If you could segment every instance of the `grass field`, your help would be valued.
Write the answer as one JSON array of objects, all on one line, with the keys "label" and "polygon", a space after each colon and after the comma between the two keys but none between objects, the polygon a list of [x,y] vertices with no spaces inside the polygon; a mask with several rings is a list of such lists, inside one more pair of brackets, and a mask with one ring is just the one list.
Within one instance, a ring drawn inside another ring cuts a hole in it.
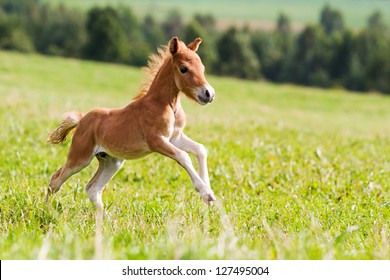
[{"label": "grass field", "polygon": [[186,133],[208,147],[211,183],[219,202],[214,207],[207,207],[194,190],[187,175],[174,161],[154,154],[142,160],[128,161],[110,183],[104,194],[106,212],[101,240],[95,240],[95,212],[83,188],[97,168],[96,162],[69,180],[46,208],[44,195],[52,173],[64,163],[69,143],[55,147],[45,142],[47,134],[56,127],[63,113],[71,110],[86,111],[98,106],[115,107],[126,105],[138,90],[143,75],[139,69],[91,62],[0,52],[0,259],[90,259],[96,257],[107,259],[390,259],[390,207],[390,97],[349,93],[339,90],[326,90],[210,77],[209,81],[216,88],[217,98],[210,106],[202,107],[189,101],[183,102],[189,119]]},{"label": "grass field", "polygon": [[278,0],[274,1],[260,0],[243,0],[239,1],[231,0],[217,0],[213,1],[205,0],[197,0],[195,5],[194,1],[170,0],[157,1],[153,0],[85,0],[81,1],[77,0],[44,0],[44,2],[55,4],[60,3],[64,3],[68,6],[82,8],[89,8],[95,5],[99,5],[103,6],[109,4],[115,5],[120,4],[129,4],[138,15],[143,16],[150,13],[160,19],[165,19],[169,11],[173,9],[179,10],[183,15],[185,19],[188,19],[197,13],[214,15],[218,21],[222,21],[225,25],[229,22],[236,22],[240,23],[247,22],[254,26],[261,26],[268,27],[270,23],[274,23],[281,11],[288,15],[295,26],[299,27],[305,24],[312,23],[318,23],[320,10],[328,3],[333,7],[339,9],[343,14],[346,25],[351,28],[361,28],[366,26],[368,17],[376,10],[381,11],[385,22],[390,26],[390,1],[376,0],[345,0],[341,1],[337,0]]}]

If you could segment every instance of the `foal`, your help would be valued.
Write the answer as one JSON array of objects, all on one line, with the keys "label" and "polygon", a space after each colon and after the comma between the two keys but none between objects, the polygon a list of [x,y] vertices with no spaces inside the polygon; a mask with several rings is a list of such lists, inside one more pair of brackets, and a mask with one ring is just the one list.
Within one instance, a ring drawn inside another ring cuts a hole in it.
[{"label": "foal", "polygon": [[[122,166],[125,160],[140,158],[154,152],[162,154],[175,160],[187,171],[195,188],[208,205],[217,199],[210,187],[209,177],[207,167],[207,154],[203,145],[192,140],[183,133],[186,121],[185,114],[180,102],[180,92],[202,105],[213,102],[215,91],[208,83],[204,75],[205,68],[196,52],[202,40],[198,38],[187,46],[176,37],[170,40],[167,49],[159,50],[160,56],[152,56],[149,65],[150,80],[133,102],[123,108],[117,109],[97,108],[84,115],[80,113],[68,113],[57,129],[49,135],[48,141],[54,144],[62,143],[72,129],[76,128],[68,154],[66,163],[52,175],[46,198],[58,191],[66,180],[90,164],[91,160],[96,157],[100,163],[97,172],[86,186],[86,190],[90,199],[98,209],[103,209],[102,192],[106,184]],[[194,168],[187,152],[194,154],[199,162],[199,174]]]}]

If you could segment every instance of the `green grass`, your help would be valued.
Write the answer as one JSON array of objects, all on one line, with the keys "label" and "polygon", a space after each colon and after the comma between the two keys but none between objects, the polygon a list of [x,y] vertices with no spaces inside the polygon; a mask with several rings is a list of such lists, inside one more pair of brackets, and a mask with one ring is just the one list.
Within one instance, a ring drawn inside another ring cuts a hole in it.
[{"label": "green grass", "polygon": [[[187,134],[208,147],[211,183],[219,202],[213,207],[207,207],[194,190],[187,175],[175,162],[159,155],[152,155],[144,159],[126,162],[123,169],[113,178],[104,194],[106,209],[102,234],[100,257],[107,259],[390,259],[390,207],[390,99],[386,96],[348,93],[341,90],[328,90],[210,77],[209,82],[216,88],[217,98],[211,105],[203,107],[185,99],[184,106],[188,117]],[[0,52],[0,232],[0,259],[91,259],[96,255],[94,209],[83,189],[97,167],[96,162],[69,180],[46,208],[44,195],[52,173],[64,163],[69,143],[53,147],[45,142],[47,134],[56,127],[63,113],[73,110],[86,111],[98,106],[117,107],[127,104],[138,90],[143,75],[139,69],[114,65]]]},{"label": "green grass", "polygon": [[109,4],[129,4],[139,16],[143,16],[146,14],[151,13],[160,19],[166,18],[168,12],[173,9],[178,9],[183,15],[185,19],[188,19],[197,13],[214,15],[218,20],[234,22],[241,22],[243,21],[265,23],[270,22],[274,23],[281,11],[289,16],[292,22],[299,26],[310,23],[318,23],[320,10],[328,3],[333,7],[339,9],[343,14],[346,25],[351,28],[361,28],[367,26],[367,18],[376,10],[381,11],[385,22],[390,26],[390,1],[376,0],[345,0],[341,1],[337,0],[278,0],[274,1],[260,0],[244,0],[240,1],[230,0],[217,0],[213,1],[205,0],[192,1],[172,0],[157,1],[151,0],[86,0],[81,1],[77,0],[44,0],[44,2],[55,4],[60,3],[64,3],[69,6],[86,9],[97,4],[103,6]]}]

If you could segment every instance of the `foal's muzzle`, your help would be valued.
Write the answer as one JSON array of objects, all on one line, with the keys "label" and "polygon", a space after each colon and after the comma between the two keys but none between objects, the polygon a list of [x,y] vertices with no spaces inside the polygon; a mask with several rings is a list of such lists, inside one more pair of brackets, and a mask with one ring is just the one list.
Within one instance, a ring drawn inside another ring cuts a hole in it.
[{"label": "foal's muzzle", "polygon": [[209,85],[204,85],[198,92],[197,97],[200,104],[205,105],[212,102],[214,100],[215,94],[215,90]]}]

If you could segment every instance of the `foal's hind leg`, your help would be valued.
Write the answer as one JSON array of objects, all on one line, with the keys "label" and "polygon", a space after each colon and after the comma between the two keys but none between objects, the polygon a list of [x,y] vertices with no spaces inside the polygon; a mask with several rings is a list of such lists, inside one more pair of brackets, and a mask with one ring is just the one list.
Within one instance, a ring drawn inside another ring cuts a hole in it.
[{"label": "foal's hind leg", "polygon": [[104,153],[101,153],[96,156],[99,162],[99,166],[97,171],[89,183],[87,184],[86,189],[88,195],[91,201],[95,204],[98,209],[103,209],[102,193],[105,186],[108,182],[116,173],[119,169],[123,166],[124,160],[118,159],[110,156]]},{"label": "foal's hind leg", "polygon": [[94,154],[94,146],[89,146],[81,147],[84,149],[80,149],[80,146],[77,145],[75,138],[69,151],[66,163],[52,175],[50,184],[49,185],[46,197],[46,203],[51,195],[59,191],[64,182],[68,179],[73,175],[79,172],[83,169],[90,164]]},{"label": "foal's hind leg", "polygon": [[71,162],[67,161],[64,166],[63,166],[59,169],[52,175],[50,184],[49,185],[46,197],[46,203],[51,195],[59,191],[61,187],[67,179],[68,179],[73,175],[79,172],[89,164],[91,160],[90,159],[86,161],[79,165],[73,165]]}]

